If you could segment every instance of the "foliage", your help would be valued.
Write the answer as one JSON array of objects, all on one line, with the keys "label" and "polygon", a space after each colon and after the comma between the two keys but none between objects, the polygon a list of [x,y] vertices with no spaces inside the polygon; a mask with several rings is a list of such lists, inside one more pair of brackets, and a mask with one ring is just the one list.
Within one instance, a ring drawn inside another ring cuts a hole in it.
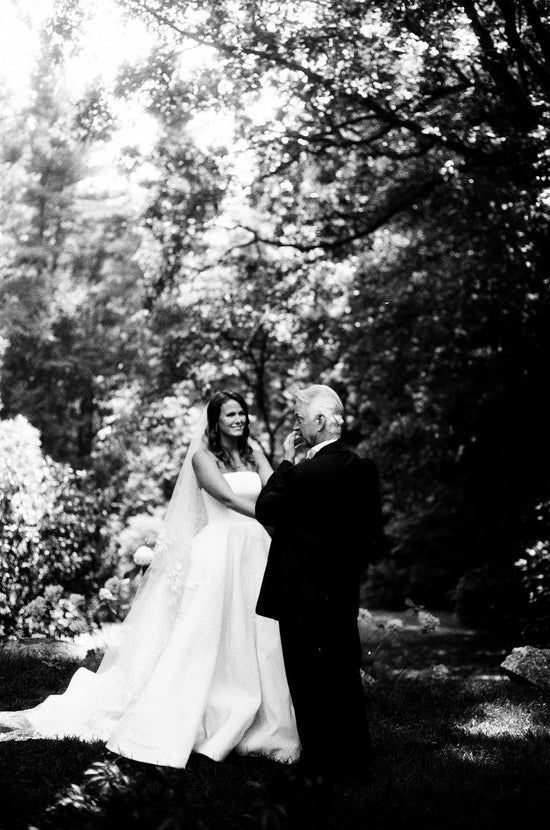
[{"label": "foliage", "polygon": [[16,631],[18,635],[27,636],[32,636],[36,634],[57,638],[71,637],[89,630],[90,626],[89,618],[86,613],[84,596],[80,594],[71,594],[67,597],[63,595],[63,588],[59,585],[49,585],[45,587],[43,595],[34,599],[19,609]]},{"label": "foliage", "polygon": [[43,633],[68,632],[81,621],[81,601],[76,599],[77,593],[89,598],[97,589],[112,567],[104,525],[108,514],[102,495],[98,493],[88,475],[57,463],[42,455],[38,432],[21,415],[13,420],[0,421],[0,477],[1,575],[0,594],[4,599],[2,610],[3,635],[22,629],[28,633],[38,630],[38,619],[43,621]]},{"label": "foliage", "polygon": [[360,601],[366,606],[373,608],[381,608],[389,610],[402,610],[404,600],[408,593],[408,571],[403,568],[399,569],[394,559],[387,557],[376,563],[368,566],[367,573],[361,588]]},{"label": "foliage", "polygon": [[163,330],[163,345],[160,357],[162,376],[168,383],[192,377],[204,398],[215,388],[237,387],[253,401],[253,428],[270,458],[276,457],[283,431],[288,430],[293,388],[308,382],[313,367],[325,368],[331,365],[332,354],[329,344],[315,337],[315,320],[322,305],[330,313],[338,313],[340,289],[325,289],[323,282],[334,273],[330,267],[319,266],[304,285],[294,263],[272,256],[257,257],[241,254],[229,260],[219,275],[224,279],[223,294],[213,296],[207,291],[179,299],[168,291],[156,301],[153,320],[156,330]]},{"label": "foliage", "polygon": [[127,614],[146,568],[152,560],[154,552],[150,546],[155,544],[161,524],[161,511],[158,510],[152,513],[137,514],[129,517],[126,525],[113,539],[113,543],[116,548],[117,556],[114,575],[107,579],[89,605],[88,614],[97,623],[122,621]]},{"label": "foliage", "polygon": [[118,551],[119,563],[118,568],[123,576],[135,567],[133,558],[136,551],[142,546],[154,547],[162,521],[161,511],[157,511],[155,514],[145,513],[129,517],[127,525],[118,535]]},{"label": "foliage", "polygon": [[[5,417],[22,413],[40,430],[46,451],[56,459],[80,467],[88,465],[94,439],[114,390],[134,372],[148,364],[143,343],[143,293],[140,289],[140,270],[132,258],[139,241],[131,226],[133,211],[124,181],[116,180],[105,195],[92,180],[92,152],[109,134],[109,115],[99,103],[102,90],[88,90],[83,100],[75,102],[68,93],[55,44],[42,32],[41,47],[31,85],[31,101],[14,115],[10,131],[0,137],[0,157],[3,163],[2,189],[13,208],[0,216],[0,317],[5,343],[0,380],[0,393]],[[102,129],[97,128],[98,106],[101,111]]]},{"label": "foliage", "polygon": [[[361,672],[363,686],[365,692],[372,691],[377,680],[378,672],[377,657],[383,649],[386,641],[400,641],[407,630],[424,635],[432,634],[440,629],[441,621],[438,617],[425,610],[424,606],[420,606],[407,598],[405,602],[408,611],[398,617],[391,617],[387,619],[378,618],[366,608],[360,607],[358,617],[358,627],[363,649],[362,667]],[[394,682],[415,664],[415,656],[395,675]]]},{"label": "foliage", "polygon": [[[73,739],[56,740],[4,741],[0,743],[0,775],[4,783],[0,793],[0,810],[4,829],[26,827],[32,821],[41,824],[44,810],[51,801],[52,793],[67,787],[105,751],[98,743],[86,743]],[[38,704],[49,694],[62,694],[79,664],[74,660],[44,658],[43,650],[37,655],[31,647],[17,654],[3,647],[0,651],[2,682],[0,705],[1,711],[26,709]]]},{"label": "foliage", "polygon": [[[115,94],[142,106],[158,125],[158,141],[150,153],[131,145],[119,156],[120,168],[149,170],[141,185],[146,207],[137,213],[121,199],[116,210],[90,187],[90,149],[114,130],[106,91],[93,87],[78,102],[67,100],[60,83],[61,41],[77,42],[82,2],[58,0],[34,82],[35,99],[11,131],[0,132],[4,190],[14,210],[0,213],[2,282],[0,316],[6,328],[1,386],[5,414],[24,413],[42,430],[47,451],[78,466],[92,466],[123,518],[150,511],[167,499],[185,444],[186,412],[217,387],[236,384],[253,403],[256,435],[274,460],[286,428],[292,387],[319,380],[335,386],[346,403],[348,440],[380,464],[392,554],[373,565],[365,591],[371,601],[398,603],[406,595],[431,606],[448,604],[461,577],[460,603],[480,605],[482,580],[546,581],[544,556],[531,556],[526,573],[513,564],[546,537],[533,535],[531,505],[548,502],[548,430],[538,394],[548,386],[549,131],[550,53],[542,0],[479,0],[334,2],[120,0],[129,18],[140,17],[159,38],[149,57],[121,69]],[[186,72],[187,49],[206,45],[209,63]],[[213,134],[198,146],[196,126],[209,117]],[[68,309],[60,299],[68,293],[75,299]],[[232,126],[224,136],[217,119]]]},{"label": "foliage", "polygon": [[468,625],[485,628],[501,628],[504,632],[518,631],[527,613],[527,597],[512,568],[483,565],[464,573],[458,582],[454,595],[455,609],[461,621]]},{"label": "foliage", "polygon": [[528,637],[530,642],[538,643],[543,647],[547,647],[550,634],[550,542],[547,531],[549,524],[550,503],[537,503],[531,512],[532,526],[532,540],[523,553],[522,557],[515,562],[515,566],[521,575],[521,584],[528,598],[528,605],[522,620],[523,634]]},{"label": "foliage", "polygon": [[[244,385],[254,377],[253,346],[265,342],[268,356],[281,315],[269,294],[270,280],[265,267],[273,251],[289,271],[276,277],[279,290],[293,279],[299,297],[312,291],[319,261],[346,263],[342,273],[334,272],[338,314],[329,306],[301,316],[291,307],[291,347],[283,365],[264,361],[267,377],[251,389],[257,401],[270,396],[276,401],[267,417],[272,431],[283,409],[277,385],[282,377],[326,380],[345,392],[352,436],[379,459],[386,483],[397,567],[410,573],[409,589],[444,603],[463,572],[485,561],[512,563],[525,542],[524,507],[546,492],[547,429],[536,397],[547,382],[548,313],[547,256],[549,87],[548,54],[541,3],[398,3],[206,3],[175,6],[162,0],[125,0],[126,8],[157,26],[176,54],[182,43],[206,42],[214,48],[226,83],[218,85],[214,103],[234,113],[240,137],[254,152],[253,181],[240,201],[224,256],[226,281],[239,287],[216,303],[203,291],[197,296],[198,314],[188,303],[167,331],[166,349],[183,356],[174,368],[184,374],[211,356],[199,348],[201,330],[216,338],[212,356],[235,369]],[[201,106],[214,95],[190,84],[178,93],[187,113],[191,96]],[[169,89],[174,104],[174,75],[154,79],[157,101]],[[254,105],[269,95],[278,103],[264,119],[253,116]],[[170,277],[179,284],[189,280],[189,270],[182,267]],[[253,287],[239,276],[244,262],[254,282]],[[258,309],[266,310],[259,330],[254,324]],[[300,365],[300,353],[312,357],[310,366]]]},{"label": "foliage", "polygon": [[115,574],[105,582],[104,586],[99,589],[97,597],[91,604],[89,612],[94,621],[100,624],[107,622],[121,622],[127,614],[139,583],[139,579],[132,580],[128,577],[121,578]]},{"label": "foliage", "polygon": [[[82,787],[74,783],[47,813],[45,826],[85,827],[92,816],[94,821],[100,820],[113,825],[123,821],[135,827],[137,817],[144,813],[149,814],[149,820],[158,822],[167,809],[170,815],[170,822],[173,827],[199,828],[201,824],[194,817],[194,805],[190,804],[185,788],[174,786],[175,776],[157,766],[152,779],[145,777],[136,784],[130,771],[125,771],[117,761],[96,761],[86,772],[86,778]],[[155,805],[160,791],[163,795],[155,809]]]},{"label": "foliage", "polygon": [[173,387],[170,395],[142,394],[135,387],[123,388],[112,401],[112,409],[96,439],[92,461],[99,483],[111,492],[112,502],[121,521],[112,529],[115,536],[133,515],[147,514],[156,515],[171,496],[190,438],[200,408],[195,406],[196,394],[191,383],[184,382]]}]

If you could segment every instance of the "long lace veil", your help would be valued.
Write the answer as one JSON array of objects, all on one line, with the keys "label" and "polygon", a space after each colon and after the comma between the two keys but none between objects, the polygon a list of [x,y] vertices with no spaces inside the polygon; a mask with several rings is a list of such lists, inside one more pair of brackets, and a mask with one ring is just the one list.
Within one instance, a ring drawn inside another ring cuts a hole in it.
[{"label": "long lace veil", "polygon": [[182,611],[183,595],[189,566],[191,545],[194,537],[206,523],[206,513],[202,496],[192,465],[193,454],[204,444],[207,419],[204,407],[193,430],[189,447],[175,485],[154,550],[153,560],[146,573],[120,630],[116,643],[108,648],[98,669],[98,674],[115,672],[126,687],[125,697],[132,696],[134,688],[139,687],[153,668],[172,632],[178,613]]},{"label": "long lace veil", "polygon": [[206,523],[206,513],[202,496],[192,465],[192,457],[205,440],[206,412],[204,408],[193,431],[189,447],[168,506],[155,548],[153,560],[139,587],[131,607],[114,640],[108,647],[97,671],[93,673],[84,668],[78,669],[63,695],[51,695],[39,705],[23,711],[0,713],[0,732],[15,730],[51,736],[77,735],[85,739],[106,739],[125,712],[132,704],[149,678],[175,629],[179,614],[184,611],[192,590],[186,583],[193,538]]}]

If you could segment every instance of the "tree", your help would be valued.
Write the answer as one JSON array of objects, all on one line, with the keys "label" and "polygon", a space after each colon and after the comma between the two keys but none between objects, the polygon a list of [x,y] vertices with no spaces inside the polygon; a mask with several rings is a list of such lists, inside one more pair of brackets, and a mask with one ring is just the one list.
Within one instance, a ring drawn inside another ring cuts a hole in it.
[{"label": "tree", "polygon": [[45,36],[33,80],[33,95],[30,104],[15,117],[16,128],[3,136],[2,146],[6,167],[4,188],[12,198],[12,211],[2,216],[4,245],[1,254],[0,316],[6,341],[0,383],[4,415],[24,413],[41,432],[46,451],[62,460],[81,465],[88,463],[94,439],[113,390],[131,379],[132,372],[144,369],[147,359],[142,326],[144,299],[140,269],[132,258],[140,240],[131,227],[132,211],[129,202],[112,210],[110,195],[96,191],[91,180],[90,149],[107,137],[113,126],[101,90],[90,89],[82,101],[72,102],[63,83],[62,71]]},{"label": "tree", "polygon": [[[268,250],[301,254],[301,284],[306,286],[317,260],[343,261],[354,271],[345,286],[340,319],[321,314],[314,324],[335,344],[333,368],[324,368],[324,380],[348,385],[348,408],[354,419],[353,435],[379,456],[390,488],[396,549],[422,597],[440,601],[464,569],[482,560],[509,566],[531,537],[534,504],[549,497],[544,461],[549,448],[546,427],[537,395],[548,384],[548,283],[544,264],[548,255],[548,122],[550,51],[543,4],[527,0],[478,4],[472,0],[422,3],[380,2],[316,2],[168,3],[163,0],[123,0],[130,13],[143,15],[175,44],[200,43],[216,48],[224,83],[218,86],[217,104],[234,111],[242,138],[254,148],[258,168],[249,192],[252,221],[236,222],[231,257],[239,247],[265,261]],[[272,118],[259,123],[251,108],[263,89],[277,96],[281,105]],[[307,338],[311,320],[307,317],[299,332]],[[425,575],[436,572],[431,587]]]}]

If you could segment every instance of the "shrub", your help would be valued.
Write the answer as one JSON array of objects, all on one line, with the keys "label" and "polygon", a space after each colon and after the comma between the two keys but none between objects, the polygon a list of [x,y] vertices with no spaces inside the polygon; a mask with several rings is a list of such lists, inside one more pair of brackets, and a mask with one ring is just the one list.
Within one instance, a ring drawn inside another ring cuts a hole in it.
[{"label": "shrub", "polygon": [[526,593],[512,566],[502,567],[486,564],[467,571],[459,580],[453,595],[454,609],[463,624],[484,628],[499,628],[503,631],[510,632],[518,631],[521,621],[525,616],[528,606]]},{"label": "shrub", "polygon": [[129,517],[126,526],[118,535],[116,541],[118,545],[118,559],[117,572],[122,577],[129,575],[133,576],[140,570],[134,559],[135,553],[141,546],[154,547],[162,522],[164,508],[158,508],[152,513],[142,513]]},{"label": "shrub", "polygon": [[115,574],[109,577],[99,592],[90,609],[93,620],[98,623],[122,621],[126,616],[146,568],[152,559],[154,544],[158,535],[162,521],[162,511],[158,508],[153,514],[145,513],[130,517],[125,528],[115,536],[115,543],[118,547],[118,560]]},{"label": "shrub", "polygon": [[386,558],[368,566],[366,577],[361,587],[360,596],[361,605],[374,608],[383,608],[389,610],[399,610],[403,608],[404,602],[409,592],[409,577],[407,569],[400,567],[392,558]]},{"label": "shrub", "polygon": [[514,564],[528,599],[528,606],[523,623],[523,631],[532,641],[547,645],[550,634],[550,537],[548,529],[550,525],[550,502],[543,502],[536,505],[534,511],[533,533],[537,537],[526,545],[523,554]]},{"label": "shrub", "polygon": [[[70,599],[70,595],[82,595],[87,601],[112,572],[114,564],[105,528],[108,513],[103,494],[96,489],[90,474],[73,470],[70,466],[56,463],[41,453],[39,432],[19,415],[12,420],[0,421],[0,529],[2,536],[0,544],[0,613],[1,633],[5,635],[20,632],[22,624],[17,623],[24,610],[34,633],[40,631],[40,619],[44,620],[41,633],[50,633],[53,627],[69,633],[71,614],[82,605]],[[45,594],[49,587],[55,587],[54,595]],[[50,607],[55,594],[57,611]],[[59,588],[64,597],[56,595]]]},{"label": "shrub", "polygon": [[44,589],[44,594],[25,605],[20,609],[17,623],[17,634],[25,636],[32,636],[36,634],[47,635],[51,637],[72,637],[90,629],[90,622],[86,613],[84,596],[80,594],[72,594],[64,596],[63,588],[58,585],[49,585]]},{"label": "shrub", "polygon": [[121,578],[115,575],[109,578],[99,590],[97,598],[92,604],[90,612],[94,622],[98,623],[122,621],[128,612],[139,583],[139,576],[133,579],[127,578]]}]

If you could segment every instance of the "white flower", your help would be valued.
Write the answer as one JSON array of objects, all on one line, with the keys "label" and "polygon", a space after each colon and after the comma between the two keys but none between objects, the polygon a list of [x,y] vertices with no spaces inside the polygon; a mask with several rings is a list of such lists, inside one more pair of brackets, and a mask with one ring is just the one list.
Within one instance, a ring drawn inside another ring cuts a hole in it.
[{"label": "white flower", "polygon": [[359,608],[358,617],[358,623],[369,623],[373,621],[373,617],[372,613],[365,608]]},{"label": "white flower", "polygon": [[428,612],[422,610],[418,612],[417,619],[423,633],[434,631],[441,625],[440,620],[436,617]]},{"label": "white flower", "polygon": [[435,679],[443,679],[447,678],[450,674],[450,670],[446,665],[442,664],[437,664],[432,667],[431,672],[431,676]]},{"label": "white flower", "polygon": [[133,555],[134,563],[138,566],[142,567],[146,567],[150,565],[153,559],[154,555],[154,551],[149,547],[145,545],[140,545],[136,550]]},{"label": "white flower", "polygon": [[394,618],[387,620],[384,626],[386,632],[395,632],[400,631],[404,628],[404,624],[402,620],[398,618]]},{"label": "white flower", "polygon": [[114,600],[115,598],[111,591],[107,588],[104,587],[99,589],[99,595],[98,593],[99,598],[101,601],[106,600]]}]

